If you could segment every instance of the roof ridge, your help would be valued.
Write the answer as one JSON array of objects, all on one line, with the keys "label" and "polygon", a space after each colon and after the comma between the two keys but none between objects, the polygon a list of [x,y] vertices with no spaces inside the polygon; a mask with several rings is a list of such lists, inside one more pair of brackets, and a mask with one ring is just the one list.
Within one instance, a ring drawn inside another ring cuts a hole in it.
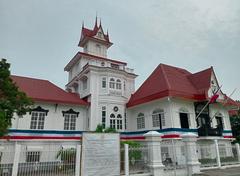
[{"label": "roof ridge", "polygon": [[168,79],[166,75],[166,73],[164,69],[164,64],[161,64],[159,65],[163,73],[163,76],[166,82],[168,89],[171,89],[171,87]]},{"label": "roof ridge", "polygon": [[51,82],[49,81],[50,80],[37,78],[25,76],[14,75],[12,74],[9,76],[13,77],[11,76],[15,77],[24,78],[38,80]]}]

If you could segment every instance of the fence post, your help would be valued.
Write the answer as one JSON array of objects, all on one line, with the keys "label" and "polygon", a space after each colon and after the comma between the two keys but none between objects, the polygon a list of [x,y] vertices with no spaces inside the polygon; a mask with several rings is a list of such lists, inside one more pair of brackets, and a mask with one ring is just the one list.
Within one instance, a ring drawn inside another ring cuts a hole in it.
[{"label": "fence post", "polygon": [[75,176],[80,176],[80,172],[81,162],[81,145],[77,145],[76,152],[76,156],[75,171]]},{"label": "fence post", "polygon": [[162,134],[155,131],[150,131],[147,133],[143,135],[145,136],[147,143],[148,141],[149,159],[149,165],[151,172],[153,176],[160,176],[164,175],[164,165],[162,164],[161,147],[161,138]]},{"label": "fence post", "polygon": [[188,175],[190,175],[200,173],[200,162],[198,161],[197,148],[196,142],[197,140],[198,135],[197,135],[193,133],[185,133],[187,134],[183,134],[182,137],[183,142],[185,142],[186,152],[186,160],[188,171]]},{"label": "fence post", "polygon": [[214,140],[215,145],[216,153],[217,164],[219,168],[221,167],[221,163],[220,158],[219,148],[217,139]]},{"label": "fence post", "polygon": [[124,160],[124,164],[125,176],[129,176],[129,145],[128,144],[124,144],[124,153],[125,151],[124,155],[125,153]]},{"label": "fence post", "polygon": [[21,145],[19,144],[15,144],[15,149],[14,158],[12,172],[12,176],[17,176],[18,172],[18,167],[20,155],[21,149]]},{"label": "fence post", "polygon": [[238,162],[240,162],[240,148],[239,143],[237,143],[235,144],[237,152]]}]

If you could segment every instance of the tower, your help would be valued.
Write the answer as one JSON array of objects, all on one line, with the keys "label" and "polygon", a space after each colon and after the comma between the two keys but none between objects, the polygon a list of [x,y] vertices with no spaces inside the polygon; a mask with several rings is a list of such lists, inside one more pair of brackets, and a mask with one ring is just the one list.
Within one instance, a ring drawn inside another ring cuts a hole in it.
[{"label": "tower", "polygon": [[83,49],[77,53],[65,67],[64,70],[68,72],[68,82],[66,86],[66,90],[79,94],[81,98],[89,102],[88,114],[84,122],[85,130],[94,131],[98,124],[102,124],[104,128],[110,127],[120,131],[125,131],[127,123],[125,116],[126,108],[126,104],[131,95],[135,91],[134,85],[136,76],[133,69],[127,68],[127,63],[121,61],[108,58],[107,53],[108,48],[113,45],[110,41],[109,34],[104,32],[101,22],[98,24],[97,17],[93,29],[86,28],[83,23],[80,40],[78,46]]}]

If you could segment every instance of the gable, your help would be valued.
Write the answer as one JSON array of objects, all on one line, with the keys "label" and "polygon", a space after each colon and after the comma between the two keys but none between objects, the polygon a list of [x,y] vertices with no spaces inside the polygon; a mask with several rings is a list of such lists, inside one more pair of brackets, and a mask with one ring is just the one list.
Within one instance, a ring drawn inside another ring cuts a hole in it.
[{"label": "gable", "polygon": [[210,86],[208,90],[208,96],[209,98],[213,96],[212,95],[216,93],[216,91],[218,91],[218,95],[219,95],[218,99],[220,100],[224,100],[224,96],[225,97],[220,88],[219,92],[218,90],[220,87],[220,86],[217,79],[215,74],[213,70],[212,71],[211,73]]}]

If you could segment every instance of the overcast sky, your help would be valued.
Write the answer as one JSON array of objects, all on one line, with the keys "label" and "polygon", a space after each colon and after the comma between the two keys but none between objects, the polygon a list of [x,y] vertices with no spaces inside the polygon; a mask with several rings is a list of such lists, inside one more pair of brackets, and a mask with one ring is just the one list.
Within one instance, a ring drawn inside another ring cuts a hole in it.
[{"label": "overcast sky", "polygon": [[64,67],[80,49],[77,46],[80,36],[82,22],[84,21],[86,27],[93,28],[96,12],[102,20],[102,24],[105,31],[108,29],[110,36],[110,40],[115,44],[109,49],[108,56],[111,58],[127,62],[129,67],[135,69],[135,73],[139,75],[136,81],[136,89],[147,78],[159,63],[163,63],[184,68],[193,73],[213,66],[219,83],[223,85],[222,90],[229,95],[235,88],[239,88],[231,98],[240,99],[240,0],[124,0],[120,1],[106,0],[20,0],[0,0],[0,58],[6,58],[11,64],[11,70],[12,74],[37,78],[47,79],[63,88],[67,81],[67,73],[63,71]]}]

